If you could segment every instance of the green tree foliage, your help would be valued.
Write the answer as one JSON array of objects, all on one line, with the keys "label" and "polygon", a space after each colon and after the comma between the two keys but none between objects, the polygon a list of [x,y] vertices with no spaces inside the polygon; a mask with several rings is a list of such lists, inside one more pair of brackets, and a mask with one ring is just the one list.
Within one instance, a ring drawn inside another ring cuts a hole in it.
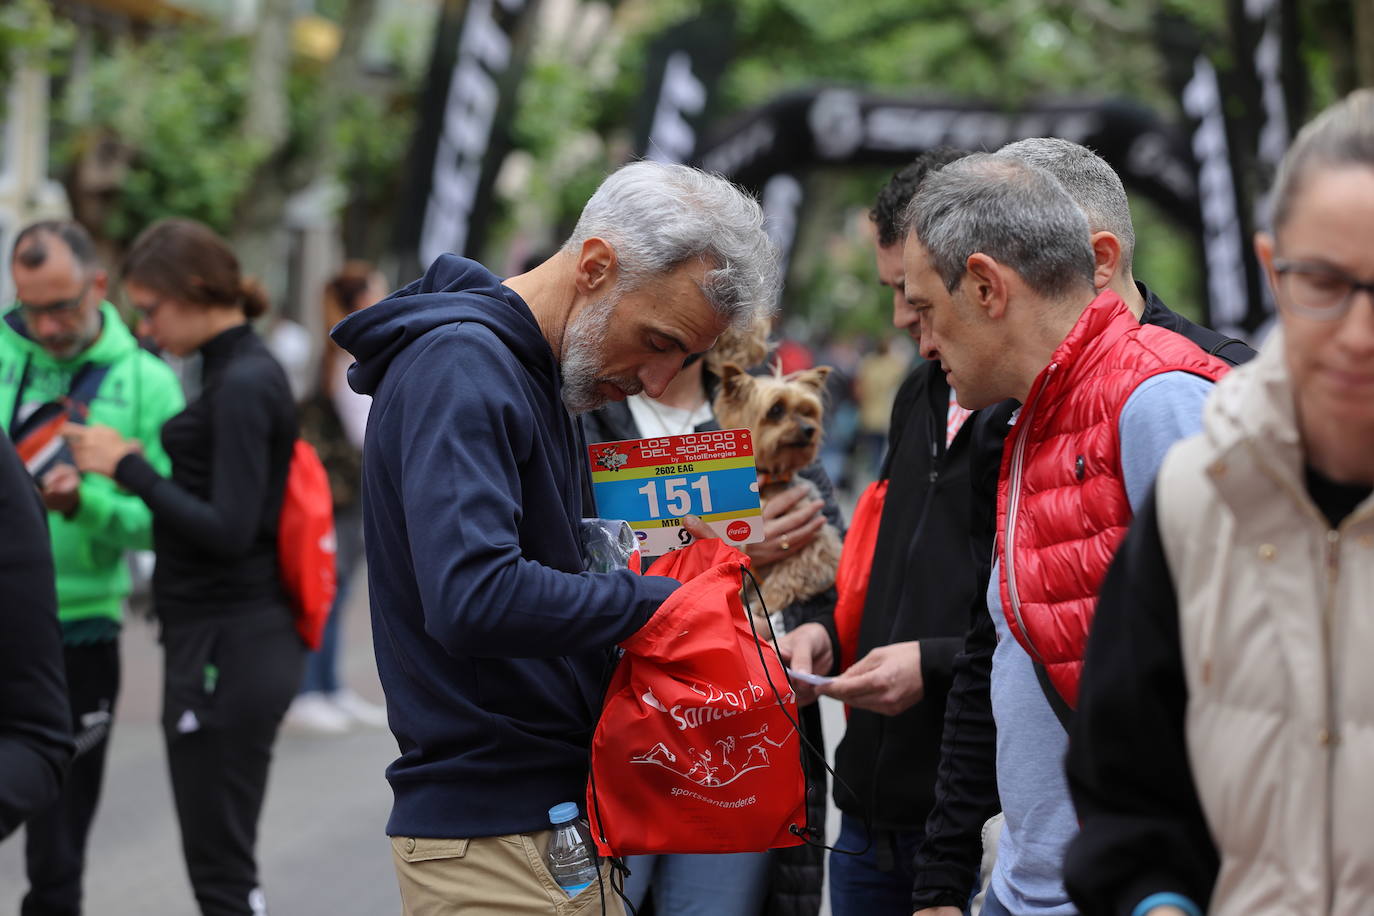
[{"label": "green tree foliage", "polygon": [[5,102],[3,90],[8,88],[13,70],[25,60],[41,61],[50,66],[50,55],[70,43],[71,31],[70,25],[54,17],[50,5],[44,0],[7,0],[0,4],[0,116],[3,115]]},{"label": "green tree foliage", "polygon": [[[514,136],[516,146],[531,157],[530,180],[512,210],[534,206],[549,221],[567,227],[597,180],[628,153],[629,130],[641,99],[648,45],[664,30],[692,16],[721,14],[733,17],[737,52],[719,88],[721,115],[742,111],[790,89],[826,84],[847,84],[896,95],[990,99],[1012,109],[1036,97],[1069,94],[1130,97],[1156,108],[1166,119],[1180,116],[1154,35],[1156,10],[1171,5],[1186,13],[1204,34],[1221,34],[1227,12],[1221,0],[1163,0],[1162,4],[1117,0],[865,0],[861,3],[835,3],[831,0],[628,0],[617,10],[625,39],[612,53],[615,65],[600,71],[551,47],[538,56],[522,89]],[[890,173],[869,170],[847,175],[821,171],[805,177],[807,204],[789,275],[786,311],[838,332],[886,333],[891,297],[874,283],[870,243],[861,217]],[[1200,291],[1193,242],[1148,207],[1141,210],[1139,263],[1161,275],[1153,280],[1177,302],[1199,301]]]},{"label": "green tree foliage", "polygon": [[[283,147],[274,150],[241,129],[250,81],[250,37],[228,36],[208,27],[161,31],[142,41],[119,40],[95,60],[90,78],[92,116],[83,122],[66,124],[67,141],[59,149],[59,162],[69,167],[99,137],[112,135],[131,152],[131,164],[99,230],[118,245],[126,244],[148,223],[171,214],[200,220],[231,236],[255,177],[266,161],[290,170],[316,154],[319,146],[317,133],[327,68],[312,60],[294,60],[286,84],[289,135]],[[414,121],[414,80],[382,84],[345,95],[327,142],[340,152],[336,160],[338,177],[355,196],[354,204],[367,211],[393,203]]]},{"label": "green tree foliage", "polygon": [[[609,142],[614,144],[615,122],[628,123],[628,108],[621,104],[609,104],[608,88],[576,62],[541,54],[532,60],[520,89],[516,114],[511,132],[513,145],[535,162],[520,190],[518,222],[536,222],[548,226],[552,235],[567,227],[613,163]],[[544,244],[559,241],[551,237]]]},{"label": "green tree foliage", "polygon": [[247,39],[227,37],[211,30],[166,31],[142,43],[120,42],[95,62],[91,75],[93,121],[73,127],[74,141],[66,147],[69,157],[85,149],[85,141],[103,131],[109,131],[132,150],[132,165],[102,228],[104,235],[123,245],[150,222],[171,214],[201,220],[223,233],[229,233],[238,203],[254,169],[268,152],[259,141],[238,131],[249,79]]}]

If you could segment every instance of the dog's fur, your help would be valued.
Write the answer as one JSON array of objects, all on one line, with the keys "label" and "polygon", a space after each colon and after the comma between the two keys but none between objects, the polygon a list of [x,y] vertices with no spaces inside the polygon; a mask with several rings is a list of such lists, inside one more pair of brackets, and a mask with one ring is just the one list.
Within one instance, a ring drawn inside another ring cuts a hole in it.
[{"label": "dog's fur", "polygon": [[[749,428],[753,435],[755,461],[759,472],[761,501],[764,505],[790,487],[799,486],[809,489],[808,500],[819,496],[815,484],[795,473],[816,461],[822,439],[823,389],[831,367],[821,366],[787,375],[752,376],[732,363],[721,367],[720,386],[713,405],[716,418],[722,428]],[[834,584],[841,548],[840,534],[833,525],[826,523],[811,541],[755,573],[760,581],[764,602],[770,614],[825,591]],[[757,602],[752,603],[763,634],[768,632]]]}]

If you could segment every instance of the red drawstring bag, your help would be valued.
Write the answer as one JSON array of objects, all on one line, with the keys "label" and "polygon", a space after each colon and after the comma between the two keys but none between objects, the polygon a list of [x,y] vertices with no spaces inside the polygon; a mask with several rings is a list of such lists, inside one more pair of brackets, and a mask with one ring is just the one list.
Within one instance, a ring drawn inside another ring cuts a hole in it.
[{"label": "red drawstring bag", "polygon": [[653,564],[647,574],[669,576],[683,582],[642,629],[622,643],[625,652],[613,676],[593,740],[587,806],[593,835],[601,855],[755,852],[804,842],[788,828],[806,825],[804,777],[801,763],[795,698],[774,649],[755,638],[740,596],[745,555],[711,538],[670,553]]},{"label": "red drawstring bag", "polygon": [[835,579],[837,598],[834,615],[838,640],[841,648],[840,671],[845,670],[856,661],[861,621],[872,570],[875,547],[889,481],[885,478],[868,485],[859,498],[846,533]]}]

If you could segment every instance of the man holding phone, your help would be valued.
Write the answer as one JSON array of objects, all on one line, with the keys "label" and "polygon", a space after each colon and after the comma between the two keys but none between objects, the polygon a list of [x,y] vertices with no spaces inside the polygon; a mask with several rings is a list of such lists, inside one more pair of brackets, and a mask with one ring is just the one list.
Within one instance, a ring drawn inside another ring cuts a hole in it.
[{"label": "man holding phone", "polygon": [[151,546],[151,515],[140,498],[121,491],[109,478],[78,473],[59,431],[65,421],[100,423],[140,441],[149,460],[164,474],[170,470],[158,436],[165,420],[182,409],[183,395],[171,368],[140,347],[112,305],[104,301],[109,281],[87,232],[76,222],[46,220],[20,231],[9,263],[19,302],[0,321],[0,413],[5,430],[39,487],[48,513],[72,725],[79,749],[59,801],[33,816],[26,829],[26,858],[30,890],[21,906],[23,915],[79,913],[86,840],[98,800],[120,677],[118,643],[123,605],[131,586],[124,552]]}]

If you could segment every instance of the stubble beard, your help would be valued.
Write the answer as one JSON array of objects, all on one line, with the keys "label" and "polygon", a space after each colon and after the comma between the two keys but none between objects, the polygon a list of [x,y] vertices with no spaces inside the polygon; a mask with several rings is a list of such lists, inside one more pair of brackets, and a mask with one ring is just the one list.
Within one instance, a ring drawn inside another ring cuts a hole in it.
[{"label": "stubble beard", "polygon": [[617,386],[628,395],[638,393],[642,386],[637,379],[609,379],[604,376],[605,366],[604,354],[606,334],[619,297],[613,294],[607,298],[591,303],[570,323],[565,332],[560,370],[562,382],[562,399],[567,409],[575,414],[594,410],[605,405],[609,399],[596,390],[601,383],[608,382]]}]

